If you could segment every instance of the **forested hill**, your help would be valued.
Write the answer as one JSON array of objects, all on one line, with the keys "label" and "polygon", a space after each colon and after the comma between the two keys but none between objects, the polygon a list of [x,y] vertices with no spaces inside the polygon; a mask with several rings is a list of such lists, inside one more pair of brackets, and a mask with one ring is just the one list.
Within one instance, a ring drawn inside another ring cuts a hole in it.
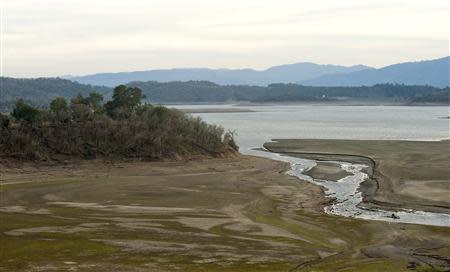
[{"label": "forested hill", "polygon": [[222,86],[210,82],[200,81],[191,81],[187,82],[171,82],[167,83],[151,82],[132,82],[127,85],[142,89],[143,93],[153,101],[160,103],[206,103],[211,102],[220,103],[244,101],[253,102],[263,102],[330,101],[342,100],[365,101],[377,101],[407,103],[413,102],[424,103],[430,102],[435,103],[448,103],[448,99],[444,99],[446,94],[450,95],[449,88],[443,89],[427,86],[413,86],[389,84],[381,84],[368,87],[318,87],[306,86],[295,84],[272,84],[267,87],[236,85]]},{"label": "forested hill", "polygon": [[1,85],[0,100],[0,111],[9,111],[18,99],[23,99],[27,102],[35,106],[45,106],[53,99],[57,97],[62,97],[69,98],[74,97],[79,94],[86,95],[94,91],[101,93],[107,97],[109,93],[111,93],[112,89],[105,87],[94,86],[82,84],[68,80],[59,78],[46,78],[24,79],[20,79],[5,77],[1,77],[0,80]]},{"label": "forested hill", "polygon": [[[375,85],[370,87],[314,87],[295,84],[272,84],[267,87],[240,85],[229,85],[225,86],[205,81],[170,82],[169,83],[151,82],[132,82],[126,85],[140,88],[150,103],[224,103],[245,101],[246,102],[286,102],[351,100],[371,102],[376,101],[403,103],[449,103],[448,98],[450,96],[448,88],[443,89],[427,86],[412,86],[388,84]],[[79,94],[86,95],[94,91],[103,95],[107,101],[111,99],[112,88],[87,85],[81,84],[67,80],[56,78],[23,79],[1,78],[2,85],[0,95],[0,112],[7,112],[11,110],[17,100],[21,98],[26,102],[38,107],[46,107],[51,100],[57,97],[71,98]]]}]

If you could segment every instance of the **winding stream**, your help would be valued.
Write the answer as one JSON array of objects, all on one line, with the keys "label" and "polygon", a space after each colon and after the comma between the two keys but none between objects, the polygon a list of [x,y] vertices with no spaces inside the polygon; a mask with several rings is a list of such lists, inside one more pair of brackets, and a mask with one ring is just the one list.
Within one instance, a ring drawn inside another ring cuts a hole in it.
[{"label": "winding stream", "polygon": [[[363,201],[362,193],[358,190],[361,183],[369,177],[362,170],[368,166],[361,164],[354,164],[346,162],[332,161],[328,163],[336,163],[344,170],[352,174],[336,181],[322,180],[318,181],[309,176],[304,174],[304,172],[316,166],[316,161],[308,159],[299,158],[261,150],[249,149],[243,149],[241,153],[290,163],[291,169],[286,173],[288,174],[324,187],[327,196],[336,200],[331,206],[325,208],[326,213],[349,217],[373,220],[378,220],[391,222],[419,224],[450,227],[450,215],[448,214],[409,210],[397,211],[396,212],[378,209],[365,209],[357,206]],[[393,218],[391,214],[395,214],[398,218]]]}]

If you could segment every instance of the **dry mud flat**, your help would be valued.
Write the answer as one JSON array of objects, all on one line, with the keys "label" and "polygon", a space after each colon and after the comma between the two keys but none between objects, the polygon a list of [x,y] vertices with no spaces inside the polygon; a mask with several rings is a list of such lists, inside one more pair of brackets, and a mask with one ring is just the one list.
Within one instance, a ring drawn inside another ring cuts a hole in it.
[{"label": "dry mud flat", "polygon": [[[278,140],[265,144],[265,147],[274,152],[281,153],[289,153],[289,155],[312,159],[347,161],[353,163],[361,163],[369,166],[367,171],[371,179],[363,183],[362,190],[365,197],[365,206],[371,208],[383,208],[392,210],[399,209],[409,209],[440,213],[450,213],[450,140],[436,141],[410,141],[378,140],[348,140],[294,139],[292,140]],[[330,175],[321,167],[310,170],[317,175]]]},{"label": "dry mud flat", "polygon": [[[1,163],[2,177],[0,215],[0,271],[413,271],[438,271],[450,268],[450,228],[367,221],[322,214],[323,206],[329,204],[320,187],[284,174],[289,166],[283,163],[252,157],[241,156],[236,158],[180,162],[137,162],[109,164],[99,161],[83,162],[52,166],[28,164]],[[338,176],[346,173],[339,173],[325,164],[322,171]]]}]

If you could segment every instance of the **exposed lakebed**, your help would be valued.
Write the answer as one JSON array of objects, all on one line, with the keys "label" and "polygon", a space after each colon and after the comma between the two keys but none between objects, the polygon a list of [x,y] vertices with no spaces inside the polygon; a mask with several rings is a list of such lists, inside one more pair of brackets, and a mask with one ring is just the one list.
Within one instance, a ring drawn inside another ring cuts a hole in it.
[{"label": "exposed lakebed", "polygon": [[[444,195],[448,187],[442,184],[449,178],[440,177],[427,177],[427,182],[422,182],[423,188],[416,183],[407,184],[407,190],[412,196],[402,202],[412,205],[398,205],[395,198],[401,196],[395,192],[390,198],[394,203],[388,207],[376,209],[367,208],[362,201],[367,188],[361,189],[365,186],[364,182],[371,173],[373,162],[358,158],[329,157],[325,156],[319,159],[298,153],[269,152],[252,149],[262,147],[264,143],[273,139],[336,139],[359,140],[380,140],[435,141],[449,138],[449,120],[437,118],[448,115],[448,107],[371,106],[299,105],[269,105],[249,106],[239,105],[239,109],[246,109],[248,112],[213,112],[199,111],[191,114],[200,117],[207,122],[223,126],[224,128],[236,131],[236,140],[241,149],[241,153],[289,162],[292,168],[289,173],[324,187],[327,195],[337,200],[326,212],[339,215],[378,220],[444,226],[450,226],[450,217],[446,211],[447,203],[433,203],[436,193],[429,195],[422,192],[430,192],[431,188],[442,188],[440,195]],[[177,108],[185,109],[222,108],[220,109],[237,108],[232,105],[178,105]],[[429,158],[430,146],[423,146],[410,154],[417,153],[416,163]],[[315,167],[318,161],[322,170],[327,167],[330,172],[324,177]],[[392,152],[388,147],[386,152],[392,154],[400,154],[403,147]],[[417,167],[427,167],[428,171],[435,172],[437,168],[429,170],[430,165],[417,165]],[[371,150],[384,149],[384,145],[375,145]],[[339,150],[338,154],[350,154],[349,150]],[[448,161],[444,151],[443,156],[440,160]],[[408,170],[402,169],[398,172],[402,174]],[[405,143],[393,143],[402,147]],[[393,213],[400,219],[391,218]],[[397,161],[393,155],[391,162]],[[429,209],[425,212],[420,208]],[[309,149],[305,152],[315,152]],[[425,187],[429,182],[431,187]],[[295,150],[302,150],[303,146]],[[377,189],[372,187],[373,193]]]},{"label": "exposed lakebed", "polygon": [[370,178],[364,170],[370,166],[363,164],[338,161],[326,161],[327,164],[334,164],[340,167],[341,169],[349,174],[342,178],[335,180],[318,179],[306,174],[319,163],[323,164],[325,162],[296,157],[264,150],[250,149],[245,149],[240,152],[244,154],[268,158],[279,161],[290,163],[291,168],[287,174],[303,179],[325,188],[325,192],[327,196],[334,199],[333,204],[325,208],[326,213],[343,216],[372,220],[378,220],[392,222],[430,225],[450,227],[450,215],[448,214],[409,210],[391,211],[379,209],[367,209],[361,206],[363,200],[363,196],[360,190],[361,183]]}]

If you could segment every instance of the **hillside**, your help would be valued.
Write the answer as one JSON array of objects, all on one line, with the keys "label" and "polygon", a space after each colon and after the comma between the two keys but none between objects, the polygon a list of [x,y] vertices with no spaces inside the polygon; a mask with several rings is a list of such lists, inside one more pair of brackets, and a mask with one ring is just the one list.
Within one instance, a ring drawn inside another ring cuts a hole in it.
[{"label": "hillside", "polygon": [[46,78],[24,79],[20,79],[5,77],[1,77],[0,79],[2,86],[0,104],[0,112],[10,110],[16,101],[21,98],[35,106],[43,106],[48,104],[53,99],[59,96],[67,98],[74,97],[79,94],[86,95],[94,91],[96,91],[106,96],[112,90],[109,88],[82,84],[68,80],[59,78]]},{"label": "hillside", "polygon": [[70,77],[69,79],[85,84],[100,85],[108,86],[112,87],[121,84],[125,84],[134,81],[155,81],[159,82],[182,81],[209,81],[217,84],[226,85],[250,85],[265,86],[272,83],[293,83],[318,77],[326,74],[347,73],[368,69],[369,67],[361,65],[352,66],[348,67],[335,65],[323,65],[304,62],[306,63],[299,63],[276,66],[261,71],[250,69],[220,69],[192,68],[142,71],[132,72],[105,73],[75,77]]},{"label": "hillside", "polygon": [[[445,90],[428,86],[413,86],[386,84],[375,85],[370,87],[322,87],[306,86],[295,84],[272,84],[267,87],[251,86],[222,86],[210,82],[200,81],[190,81],[188,82],[171,82],[167,83],[149,82],[133,82],[127,85],[142,89],[143,93],[152,101],[160,103],[207,103],[209,102],[220,103],[244,101],[253,102],[283,102],[306,101],[347,101],[351,100],[362,101],[378,101],[408,103],[413,99],[422,99],[421,102],[448,103],[448,100],[441,101],[433,96],[429,95],[440,92],[449,93],[448,89]],[[432,102],[427,100],[432,98]]]},{"label": "hillside", "polygon": [[315,79],[302,81],[302,84],[316,86],[370,86],[375,84],[392,83],[412,85],[428,85],[442,88],[449,86],[450,72],[449,73],[450,57],[445,57],[439,59],[427,61],[401,63],[378,69],[368,69],[345,74],[340,74],[324,75]]}]

